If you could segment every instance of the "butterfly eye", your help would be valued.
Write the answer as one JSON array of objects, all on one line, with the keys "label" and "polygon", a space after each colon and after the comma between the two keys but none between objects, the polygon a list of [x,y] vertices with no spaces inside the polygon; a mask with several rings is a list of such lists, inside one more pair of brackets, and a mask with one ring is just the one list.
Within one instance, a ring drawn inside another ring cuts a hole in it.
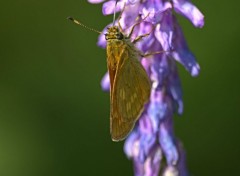
[{"label": "butterfly eye", "polygon": [[122,38],[123,40],[123,34],[122,33],[118,33],[117,35],[116,33],[117,39],[121,40]]},{"label": "butterfly eye", "polygon": [[105,39],[108,40],[108,34],[106,33],[107,34],[103,34],[105,35]]}]

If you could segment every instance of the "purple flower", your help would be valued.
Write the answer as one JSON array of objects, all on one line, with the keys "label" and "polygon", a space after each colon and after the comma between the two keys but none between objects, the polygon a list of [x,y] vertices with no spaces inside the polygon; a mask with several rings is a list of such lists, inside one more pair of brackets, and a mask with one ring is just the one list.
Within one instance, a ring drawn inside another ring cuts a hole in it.
[{"label": "purple flower", "polygon": [[[186,168],[185,157],[185,153],[182,145],[179,140],[175,137],[173,127],[173,117],[174,113],[183,114],[183,109],[182,90],[176,64],[176,61],[182,64],[189,73],[193,76],[198,76],[200,68],[194,56],[189,49],[181,29],[173,12],[174,11],[190,20],[195,27],[203,27],[204,23],[204,15],[188,0],[119,0],[116,9],[117,12],[122,11],[125,3],[125,7],[120,22],[127,34],[129,27],[136,23],[136,19],[139,15],[144,21],[137,26],[134,31],[133,37],[135,37],[152,31],[150,35],[136,45],[142,52],[167,51],[163,53],[154,55],[150,58],[142,58],[141,62],[147,71],[152,82],[151,98],[135,127],[131,134],[128,137],[125,142],[124,150],[128,158],[133,159],[135,176],[157,176],[161,170],[161,175],[168,176],[187,176],[188,172]],[[102,10],[104,15],[113,14],[116,1],[112,0],[107,1],[101,0],[87,0],[92,3],[99,3],[104,2]],[[107,73],[101,83],[103,90],[109,90],[109,78]],[[103,33],[99,38],[98,45],[105,48],[106,42]],[[162,162],[165,157],[166,163]]]}]

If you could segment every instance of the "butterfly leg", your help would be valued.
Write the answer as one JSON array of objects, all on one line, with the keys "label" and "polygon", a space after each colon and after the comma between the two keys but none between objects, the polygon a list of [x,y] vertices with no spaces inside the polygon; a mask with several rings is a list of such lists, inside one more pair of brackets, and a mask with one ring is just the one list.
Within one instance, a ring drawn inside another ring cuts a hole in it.
[{"label": "butterfly leg", "polygon": [[141,21],[136,23],[132,26],[132,27],[128,36],[128,38],[131,38],[132,35],[135,27],[141,23]]},{"label": "butterfly leg", "polygon": [[154,31],[155,27],[156,26],[154,26],[149,33],[144,34],[137,37],[133,40],[133,42],[134,44],[141,40],[143,38],[148,36]]},{"label": "butterfly leg", "polygon": [[141,23],[148,17],[150,13],[148,13],[148,15],[138,22],[133,25],[128,36],[128,38],[131,38],[132,35],[135,27]]},{"label": "butterfly leg", "polygon": [[122,18],[120,17],[118,21],[118,25],[121,33],[122,32],[123,34],[124,31],[121,25],[119,20]]},{"label": "butterfly leg", "polygon": [[143,54],[142,52],[141,56],[145,58],[153,55],[164,53],[168,52],[170,51],[166,51],[162,50],[164,51],[153,52],[149,53],[145,53]]},{"label": "butterfly leg", "polygon": [[141,39],[150,35],[152,31],[146,34],[142,35],[141,35],[135,38],[133,41],[134,44],[141,40]]},{"label": "butterfly leg", "polygon": [[126,5],[126,3],[124,3],[123,9],[119,15],[117,21],[118,21],[118,25],[120,29],[120,30],[123,34],[124,31],[120,23],[120,19],[122,18],[122,15],[125,9]]}]

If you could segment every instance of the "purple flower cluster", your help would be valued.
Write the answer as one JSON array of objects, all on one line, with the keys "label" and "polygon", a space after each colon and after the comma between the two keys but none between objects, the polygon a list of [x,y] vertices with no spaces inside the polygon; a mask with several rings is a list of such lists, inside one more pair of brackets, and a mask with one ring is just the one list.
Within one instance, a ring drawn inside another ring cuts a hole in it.
[{"label": "purple flower cluster", "polygon": [[[124,150],[127,156],[133,160],[134,164],[135,176],[156,176],[160,173],[164,176],[187,176],[188,174],[185,163],[185,156],[183,148],[180,141],[175,138],[173,127],[173,116],[175,112],[182,115],[183,109],[182,90],[176,64],[176,60],[183,65],[192,76],[198,76],[200,68],[193,55],[188,47],[181,29],[174,14],[174,11],[189,19],[195,27],[203,27],[204,23],[204,17],[200,11],[188,0],[119,0],[115,8],[116,0],[87,0],[92,3],[99,3],[104,2],[102,10],[104,15],[112,14],[116,12],[122,11],[125,6],[120,23],[127,33],[132,25],[136,23],[136,19],[141,18],[145,20],[135,28],[133,37],[135,37],[152,31],[150,35],[139,42],[137,46],[141,52],[168,51],[172,51],[154,55],[150,58],[142,58],[141,62],[147,71],[152,82],[151,98],[134,129],[125,142]],[[104,77],[101,84],[104,90],[109,90],[109,78],[107,73]],[[98,44],[101,48],[106,46],[104,35],[106,29],[105,27],[103,34],[99,36]]]}]

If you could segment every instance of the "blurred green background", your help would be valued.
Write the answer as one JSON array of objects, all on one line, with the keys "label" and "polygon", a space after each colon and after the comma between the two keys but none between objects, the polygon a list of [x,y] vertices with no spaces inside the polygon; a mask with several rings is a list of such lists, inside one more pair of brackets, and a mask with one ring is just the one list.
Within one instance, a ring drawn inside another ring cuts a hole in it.
[{"label": "blurred green background", "polygon": [[[106,70],[106,52],[96,46],[97,34],[76,26],[65,19],[70,15],[79,19],[87,25],[100,30],[107,24],[112,21],[112,16],[103,17],[101,11],[101,5],[92,5],[83,0],[72,0],[66,1],[28,0],[22,1],[10,0],[1,2],[0,11],[0,108],[0,176],[43,176],[94,175],[113,176],[133,175],[132,164],[125,156],[123,152],[123,142],[115,143],[111,141],[109,133],[109,94],[101,91],[100,81]],[[190,47],[195,54],[201,66],[201,73],[199,77],[193,78],[179,65],[184,93],[185,111],[182,117],[175,117],[175,133],[183,142],[186,149],[189,170],[195,176],[217,176],[237,175],[239,166],[240,148],[240,72],[239,43],[240,20],[239,2],[224,1],[220,2],[216,0],[210,1],[205,0],[199,1],[193,0],[205,15],[205,28],[196,30],[183,16],[179,18]]]}]

